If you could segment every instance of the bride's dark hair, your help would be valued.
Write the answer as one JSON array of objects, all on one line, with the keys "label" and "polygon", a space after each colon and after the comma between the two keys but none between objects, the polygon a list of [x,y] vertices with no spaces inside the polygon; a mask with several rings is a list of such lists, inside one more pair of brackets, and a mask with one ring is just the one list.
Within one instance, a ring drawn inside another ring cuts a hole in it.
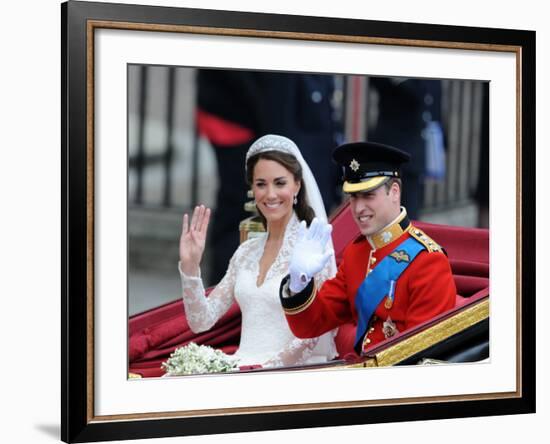
[{"label": "bride's dark hair", "polygon": [[[262,159],[274,161],[278,163],[288,170],[293,176],[295,180],[301,184],[297,197],[297,204],[293,207],[299,220],[305,220],[308,227],[315,216],[314,212],[307,201],[305,184],[303,182],[302,168],[299,162],[293,155],[279,151],[264,151],[249,158],[246,165],[246,175],[249,186],[252,186],[254,169],[258,161]],[[258,212],[265,229],[266,227],[266,219],[258,208]]]}]

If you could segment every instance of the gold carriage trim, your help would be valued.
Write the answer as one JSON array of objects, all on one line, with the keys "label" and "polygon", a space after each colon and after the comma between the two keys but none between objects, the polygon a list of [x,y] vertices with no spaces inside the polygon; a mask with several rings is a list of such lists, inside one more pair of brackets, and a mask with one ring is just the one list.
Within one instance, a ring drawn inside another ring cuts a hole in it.
[{"label": "gold carriage trim", "polygon": [[395,344],[371,356],[364,362],[352,365],[349,367],[378,367],[393,366],[414,355],[421,352],[442,341],[488,318],[489,316],[489,301],[488,299],[467,308],[453,316],[440,322],[433,326]]},{"label": "gold carriage trim", "polygon": [[412,237],[413,237],[426,247],[429,252],[441,252],[443,251],[442,247],[425,233],[421,230],[411,225],[407,230]]},{"label": "gold carriage trim", "polygon": [[[317,292],[317,285],[315,281],[313,283],[313,289],[310,295],[306,301],[302,304],[294,308],[283,308],[285,314],[291,315],[295,315],[301,313],[301,312],[306,310],[313,302],[316,296]],[[286,285],[286,291],[288,291],[288,282]]]}]

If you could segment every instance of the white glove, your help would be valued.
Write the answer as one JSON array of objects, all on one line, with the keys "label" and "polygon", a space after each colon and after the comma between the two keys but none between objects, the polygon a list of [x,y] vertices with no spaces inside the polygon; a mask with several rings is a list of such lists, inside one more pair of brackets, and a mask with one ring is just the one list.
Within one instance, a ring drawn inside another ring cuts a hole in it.
[{"label": "white glove", "polygon": [[325,252],[326,245],[331,236],[332,226],[326,222],[316,218],[314,218],[308,230],[305,220],[301,222],[296,242],[289,265],[289,272],[290,276],[289,289],[292,293],[299,293],[307,286],[313,276],[317,273],[321,271],[329,259],[334,253],[332,249]]}]

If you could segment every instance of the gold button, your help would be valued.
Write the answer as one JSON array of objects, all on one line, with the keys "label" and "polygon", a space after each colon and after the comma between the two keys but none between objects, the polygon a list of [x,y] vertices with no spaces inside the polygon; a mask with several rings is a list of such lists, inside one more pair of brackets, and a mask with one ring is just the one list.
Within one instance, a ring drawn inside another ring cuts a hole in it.
[{"label": "gold button", "polygon": [[377,260],[376,257],[371,257],[370,260],[371,265],[375,264]]},{"label": "gold button", "polygon": [[373,332],[374,331],[374,327],[372,327],[369,329],[369,333]]},{"label": "gold button", "polygon": [[366,344],[370,344],[371,343],[371,339],[367,338],[365,341]]}]

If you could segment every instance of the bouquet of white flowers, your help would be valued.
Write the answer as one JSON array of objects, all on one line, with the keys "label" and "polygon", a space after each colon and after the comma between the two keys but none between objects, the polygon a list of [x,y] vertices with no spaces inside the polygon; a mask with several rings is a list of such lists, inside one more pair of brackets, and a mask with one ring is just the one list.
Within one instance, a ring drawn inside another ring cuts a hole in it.
[{"label": "bouquet of white flowers", "polygon": [[170,356],[167,361],[162,363],[162,367],[168,375],[172,376],[221,372],[225,372],[234,369],[237,364],[237,359],[226,354],[209,346],[199,345],[190,342],[188,345],[176,349]]}]

